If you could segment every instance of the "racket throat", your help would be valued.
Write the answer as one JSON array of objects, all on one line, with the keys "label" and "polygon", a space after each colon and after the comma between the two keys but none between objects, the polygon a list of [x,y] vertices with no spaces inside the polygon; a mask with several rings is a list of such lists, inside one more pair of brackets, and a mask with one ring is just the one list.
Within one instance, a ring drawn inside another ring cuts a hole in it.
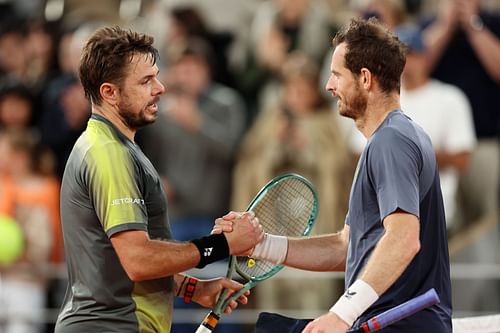
[{"label": "racket throat", "polygon": [[210,332],[212,332],[218,324],[220,317],[213,312],[210,312],[205,318],[202,323],[201,325],[202,325],[210,330]]}]

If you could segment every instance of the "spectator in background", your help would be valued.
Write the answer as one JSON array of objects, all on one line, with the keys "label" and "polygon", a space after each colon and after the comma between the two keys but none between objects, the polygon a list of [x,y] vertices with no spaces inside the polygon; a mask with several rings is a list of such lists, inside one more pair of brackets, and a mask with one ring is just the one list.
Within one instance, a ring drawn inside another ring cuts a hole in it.
[{"label": "spectator in background", "polygon": [[32,95],[24,85],[14,82],[5,83],[0,89],[0,128],[21,129],[26,129],[32,125],[33,111],[33,100]]},{"label": "spectator in background", "polygon": [[215,217],[223,215],[227,211],[229,203],[230,182],[234,153],[244,129],[245,108],[242,100],[234,90],[216,83],[212,79],[213,52],[205,41],[198,39],[191,39],[177,54],[171,55],[168,75],[165,80],[168,94],[167,103],[163,106],[163,112],[156,123],[140,132],[138,138],[145,152],[164,180],[168,200],[172,231],[175,239],[186,240],[210,232]]},{"label": "spectator in background", "polygon": [[27,28],[26,44],[25,51],[28,57],[27,72],[27,76],[29,81],[28,86],[33,96],[34,108],[37,112],[33,113],[33,125],[39,126],[43,111],[43,94],[50,81],[59,74],[57,58],[57,46],[56,35],[58,35],[58,24],[54,22],[48,22],[41,20],[29,20]]},{"label": "spectator in background", "polygon": [[432,76],[444,82],[456,85],[467,95],[472,107],[473,117],[478,143],[471,156],[470,170],[462,177],[462,192],[465,221],[474,221],[479,218],[498,213],[499,209],[500,155],[499,139],[500,123],[500,112],[498,112],[500,84],[500,17],[498,13],[481,11],[480,0],[447,0],[442,2],[441,10],[430,23],[425,22],[424,39],[428,52],[427,57]]},{"label": "spectator in background", "polygon": [[0,207],[6,207],[5,202],[9,201],[7,214],[14,218],[20,224],[23,231],[26,245],[23,256],[11,266],[0,268],[1,281],[0,286],[0,312],[6,315],[7,321],[4,326],[0,325],[0,331],[7,333],[37,333],[41,331],[46,301],[47,283],[47,265],[50,261],[51,256],[57,255],[61,257],[62,253],[54,246],[60,246],[59,203],[59,187],[52,174],[53,165],[50,155],[47,151],[40,150],[35,136],[29,131],[14,129],[0,132],[0,164],[6,173],[2,180],[1,188],[11,188],[0,199]]},{"label": "spectator in background", "polygon": [[371,17],[376,17],[385,25],[391,29],[393,29],[407,22],[409,18],[406,8],[406,4],[404,0],[369,0],[364,2],[364,4],[357,9],[361,14],[361,16],[367,19]]},{"label": "spectator in background", "polygon": [[[279,102],[260,113],[254,124],[246,135],[240,149],[234,175],[232,202],[232,209],[240,211],[245,209],[261,187],[275,176],[288,172],[298,173],[308,178],[317,188],[321,207],[319,213],[318,220],[313,229],[313,234],[333,233],[341,228],[346,214],[349,189],[354,167],[349,162],[347,147],[340,132],[336,117],[320,93],[318,85],[318,66],[304,53],[297,51],[288,56],[281,70],[283,79]],[[256,290],[258,308],[314,309],[328,306],[330,301],[340,295],[343,285],[341,281],[335,280],[314,281],[293,279],[284,281],[267,282]],[[307,295],[299,295],[292,290],[309,289]]]},{"label": "spectator in background", "polygon": [[11,16],[4,18],[0,24],[0,76],[2,80],[11,79],[21,82],[25,84],[29,84],[28,75],[28,55],[26,51],[26,41],[27,33],[26,22],[12,13]]},{"label": "spectator in background", "polygon": [[[59,54],[66,55],[67,59],[64,60],[62,68],[70,71],[63,72],[51,81],[44,93],[43,100],[44,109],[40,126],[42,137],[42,141],[53,150],[56,157],[57,167],[57,176],[62,177],[65,164],[74,143],[84,129],[88,118],[90,114],[90,105],[88,101],[85,97],[83,89],[77,77],[77,70],[80,56],[85,40],[94,29],[97,24],[90,24],[82,26],[74,32],[69,32],[71,37],[66,37],[61,40],[65,41],[59,45],[62,47],[69,47],[64,51],[59,49]],[[71,38],[69,42],[66,38]]]},{"label": "spectator in background", "polygon": [[327,52],[331,25],[327,9],[321,2],[308,0],[297,0],[293,1],[281,0],[264,1],[257,10],[250,29],[250,38],[248,48],[247,63],[239,80],[240,88],[243,93],[249,107],[249,122],[253,121],[258,111],[266,108],[268,103],[273,103],[279,84],[279,78],[281,66],[289,53],[295,50],[303,51],[316,62],[321,61]]},{"label": "spectator in background", "polygon": [[471,109],[468,99],[462,91],[455,86],[441,82],[435,79],[430,79],[426,64],[427,60],[427,52],[420,31],[417,27],[408,26],[396,30],[398,37],[408,48],[406,64],[402,76],[401,105],[403,112],[424,128],[426,132],[431,138],[438,162],[441,185],[448,229],[458,227],[453,223],[456,219],[456,199],[459,180],[459,176],[467,171],[471,152],[474,148],[476,141]]},{"label": "spectator in background", "polygon": [[212,79],[218,83],[232,87],[234,86],[234,78],[229,67],[228,50],[233,40],[232,34],[227,32],[216,32],[211,29],[206,22],[202,14],[196,7],[187,5],[177,6],[170,9],[168,13],[170,19],[170,23],[167,31],[165,52],[167,53],[167,62],[170,54],[174,54],[185,48],[191,39],[200,39],[209,44],[214,54],[212,61],[213,61]]}]

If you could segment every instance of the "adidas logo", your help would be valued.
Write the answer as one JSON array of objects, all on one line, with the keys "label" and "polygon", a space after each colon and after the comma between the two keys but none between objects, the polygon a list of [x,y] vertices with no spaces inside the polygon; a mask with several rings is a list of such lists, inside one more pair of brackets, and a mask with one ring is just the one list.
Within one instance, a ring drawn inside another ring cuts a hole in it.
[{"label": "adidas logo", "polygon": [[211,255],[213,248],[214,247],[209,247],[211,248],[204,248],[204,255],[205,257],[209,257]]}]

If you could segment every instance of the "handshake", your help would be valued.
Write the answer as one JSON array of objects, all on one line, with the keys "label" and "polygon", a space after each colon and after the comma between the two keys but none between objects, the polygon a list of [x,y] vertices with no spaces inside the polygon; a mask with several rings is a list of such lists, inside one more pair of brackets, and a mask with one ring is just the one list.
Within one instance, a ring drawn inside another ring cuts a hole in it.
[{"label": "handshake", "polygon": [[231,212],[222,217],[215,220],[215,224],[211,234],[224,234],[228,243],[231,255],[240,256],[249,256],[255,259],[259,259],[269,261],[275,264],[279,264],[283,263],[286,257],[288,246],[288,241],[287,237],[269,234],[264,232],[263,228],[258,219],[252,211],[247,212]]}]

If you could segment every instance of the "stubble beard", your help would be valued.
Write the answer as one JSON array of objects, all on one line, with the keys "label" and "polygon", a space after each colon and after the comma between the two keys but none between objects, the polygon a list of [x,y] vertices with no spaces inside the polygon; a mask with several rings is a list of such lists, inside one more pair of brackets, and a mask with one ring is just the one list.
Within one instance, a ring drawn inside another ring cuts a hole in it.
[{"label": "stubble beard", "polygon": [[119,114],[122,119],[125,123],[130,129],[136,130],[145,126],[153,123],[156,121],[157,115],[152,115],[151,118],[148,118],[146,109],[149,105],[149,104],[138,113],[134,112],[130,103],[126,102],[119,106]]},{"label": "stubble beard", "polygon": [[338,107],[340,115],[351,119],[356,120],[364,116],[366,112],[367,106],[367,97],[363,95],[358,86],[356,89],[356,93],[352,99],[342,102],[339,98],[338,103]]}]

